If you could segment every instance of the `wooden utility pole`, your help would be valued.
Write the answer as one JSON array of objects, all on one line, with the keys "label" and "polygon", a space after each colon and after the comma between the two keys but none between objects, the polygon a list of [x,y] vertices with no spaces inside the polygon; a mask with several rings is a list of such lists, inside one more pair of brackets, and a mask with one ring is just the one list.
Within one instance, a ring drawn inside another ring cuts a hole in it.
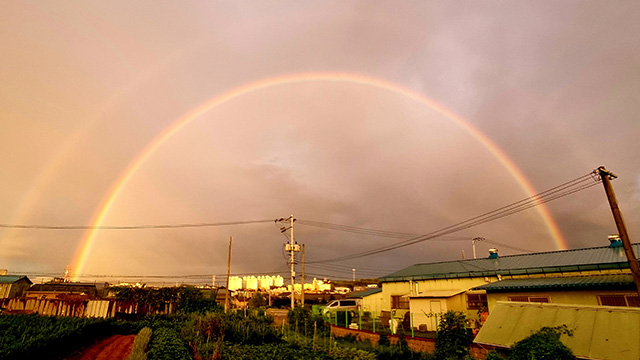
[{"label": "wooden utility pole", "polygon": [[231,256],[232,242],[232,238],[231,236],[229,240],[228,259],[227,273],[226,282],[226,290],[225,303],[224,308],[225,312],[229,309],[230,301],[230,297],[229,282],[230,276]]},{"label": "wooden utility pole", "polygon": [[636,287],[639,296],[640,298],[640,266],[637,258],[635,254],[623,220],[621,212],[619,208],[615,194],[610,181],[611,178],[617,178],[617,176],[609,171],[603,166],[600,166],[597,170],[601,178],[613,215],[620,237],[622,241],[624,250],[629,263],[630,268]]},{"label": "wooden utility pole", "polygon": [[302,244],[302,256],[301,260],[302,264],[301,279],[301,289],[302,287],[301,294],[301,306],[304,307],[305,297],[305,292],[304,288],[305,280],[305,246],[306,245]]}]

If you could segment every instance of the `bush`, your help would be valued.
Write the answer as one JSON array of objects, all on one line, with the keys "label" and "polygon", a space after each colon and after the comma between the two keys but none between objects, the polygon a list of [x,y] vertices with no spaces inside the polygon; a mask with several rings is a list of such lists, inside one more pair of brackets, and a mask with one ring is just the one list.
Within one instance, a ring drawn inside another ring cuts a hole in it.
[{"label": "bush", "polygon": [[495,351],[493,350],[488,353],[486,358],[484,359],[487,360],[507,360]]},{"label": "bush", "polygon": [[299,332],[311,337],[315,330],[317,336],[327,336],[330,330],[330,326],[322,315],[312,315],[310,310],[301,307],[297,307],[288,312],[288,322],[291,327]]},{"label": "bush", "polygon": [[463,313],[450,310],[441,316],[438,326],[438,330],[436,340],[436,357],[444,359],[463,359],[468,353],[469,347],[473,338],[470,329],[466,329],[466,317]]},{"label": "bush", "polygon": [[138,333],[134,341],[131,353],[127,359],[128,360],[147,360],[146,351],[148,344],[152,334],[152,330],[148,327],[145,327]]},{"label": "bush", "polygon": [[509,360],[527,360],[531,359],[542,360],[572,360],[576,359],[571,350],[564,345],[559,339],[562,334],[572,335],[571,331],[564,325],[556,327],[543,327],[537,332],[516,343],[512,348]]}]

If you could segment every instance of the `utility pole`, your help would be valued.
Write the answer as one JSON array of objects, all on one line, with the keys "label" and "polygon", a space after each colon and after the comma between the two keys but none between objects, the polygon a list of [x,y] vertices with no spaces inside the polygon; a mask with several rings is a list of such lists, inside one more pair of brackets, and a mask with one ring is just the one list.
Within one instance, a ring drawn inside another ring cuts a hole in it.
[{"label": "utility pole", "polygon": [[229,280],[230,276],[231,257],[232,241],[232,237],[229,238],[228,260],[227,272],[226,283],[226,287],[225,304],[224,308],[225,312],[229,310],[230,300]]},{"label": "utility pole", "polygon": [[291,283],[291,308],[294,309],[295,307],[295,288],[294,290],[295,282],[295,252],[300,252],[300,246],[295,243],[294,236],[294,225],[295,219],[293,214],[287,219],[282,218],[274,220],[276,223],[283,222],[289,220],[291,225],[281,227],[280,231],[283,233],[287,231],[287,230],[291,230],[290,238],[290,242],[285,245],[285,251],[290,252],[290,261]]},{"label": "utility pole", "polygon": [[603,166],[601,166],[597,169],[603,184],[619,234],[622,241],[624,250],[629,263],[630,268],[636,287],[639,296],[640,298],[640,266],[634,251],[624,223],[620,209],[619,209],[616,197],[610,181],[611,178],[617,178],[617,176],[609,171]]},{"label": "utility pole", "polygon": [[482,241],[486,240],[482,237],[476,237],[472,239],[473,257],[475,260],[476,258],[476,247],[475,245],[477,241]]},{"label": "utility pole", "polygon": [[305,246],[306,245],[302,244],[302,256],[301,260],[302,264],[301,281],[301,306],[304,307],[305,299],[305,292],[304,288],[305,282]]}]

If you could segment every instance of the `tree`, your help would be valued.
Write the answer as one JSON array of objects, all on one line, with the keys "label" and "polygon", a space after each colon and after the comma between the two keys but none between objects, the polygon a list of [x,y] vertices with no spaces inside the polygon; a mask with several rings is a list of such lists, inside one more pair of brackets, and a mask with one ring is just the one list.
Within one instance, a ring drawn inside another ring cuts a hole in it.
[{"label": "tree", "polygon": [[539,360],[574,360],[576,359],[571,350],[560,341],[560,335],[565,334],[571,336],[572,332],[565,325],[554,327],[543,327],[537,332],[523,339],[515,344],[508,359],[513,360],[528,360],[532,359]]},{"label": "tree", "polygon": [[472,341],[472,335],[470,330],[466,326],[466,317],[464,313],[450,310],[441,316],[438,326],[438,330],[436,340],[436,349],[435,353],[437,358],[442,359],[462,359],[469,353],[469,346]]},{"label": "tree", "polygon": [[267,305],[267,301],[264,296],[261,292],[256,292],[251,298],[248,303],[248,307],[253,308],[257,308],[264,307]]}]

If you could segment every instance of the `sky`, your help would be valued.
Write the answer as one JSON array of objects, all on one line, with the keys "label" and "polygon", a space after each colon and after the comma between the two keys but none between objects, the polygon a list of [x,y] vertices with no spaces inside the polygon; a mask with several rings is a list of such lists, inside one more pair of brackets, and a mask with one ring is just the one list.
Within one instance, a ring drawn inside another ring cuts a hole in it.
[{"label": "sky", "polygon": [[[582,176],[602,165],[619,176],[612,182],[633,243],[640,237],[640,30],[638,1],[543,1],[297,1],[261,2],[223,1],[105,1],[68,2],[48,1],[0,3],[0,164],[0,225],[0,268],[32,277],[60,276],[68,265],[77,279],[168,279],[177,276],[207,283],[226,274],[229,237],[233,237],[231,273],[289,275],[284,243],[290,240],[273,220],[295,215],[294,240],[305,245],[306,277],[352,278],[378,277],[417,263],[472,258],[472,238],[486,238],[476,244],[479,258],[496,246],[502,255],[608,245],[607,236],[617,231],[601,184],[597,185],[524,211],[441,237],[370,256],[350,259],[349,255],[400,243],[397,238],[359,234],[310,225],[316,222],[415,235],[428,234],[520,200]],[[125,226],[239,222],[266,220],[258,223],[191,228],[119,230],[57,230],[16,228],[11,226]],[[345,256],[345,261],[325,261]]]}]

